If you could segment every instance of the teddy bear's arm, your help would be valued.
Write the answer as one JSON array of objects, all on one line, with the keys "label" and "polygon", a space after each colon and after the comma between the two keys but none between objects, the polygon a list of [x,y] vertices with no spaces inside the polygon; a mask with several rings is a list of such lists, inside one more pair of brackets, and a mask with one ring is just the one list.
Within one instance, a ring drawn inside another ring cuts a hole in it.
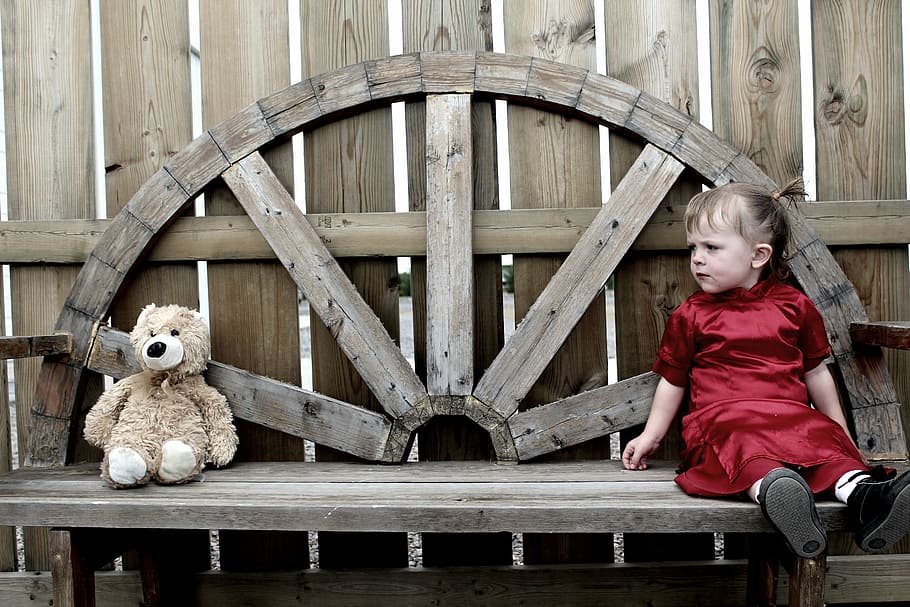
[{"label": "teddy bear's arm", "polygon": [[218,467],[228,464],[235,454],[239,440],[233,422],[233,415],[225,397],[213,387],[201,382],[196,391],[197,403],[201,412],[206,433],[208,437],[208,447],[206,455],[206,459]]},{"label": "teddy bear's arm", "polygon": [[85,439],[91,444],[98,447],[102,447],[107,443],[118,420],[121,411],[127,402],[132,391],[132,385],[131,378],[126,378],[116,383],[109,389],[102,393],[87,415],[85,420],[84,435]]}]

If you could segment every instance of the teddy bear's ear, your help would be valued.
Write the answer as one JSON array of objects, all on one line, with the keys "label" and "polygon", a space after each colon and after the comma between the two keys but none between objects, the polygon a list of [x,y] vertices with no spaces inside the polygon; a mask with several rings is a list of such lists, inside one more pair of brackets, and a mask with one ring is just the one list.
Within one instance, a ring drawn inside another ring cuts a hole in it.
[{"label": "teddy bear's ear", "polygon": [[144,322],[148,315],[152,313],[157,307],[155,303],[151,303],[144,307],[141,311],[136,323],[138,325],[144,324]]},{"label": "teddy bear's ear", "polygon": [[206,317],[199,311],[195,310],[191,310],[194,319],[202,323],[208,328],[208,321]]}]

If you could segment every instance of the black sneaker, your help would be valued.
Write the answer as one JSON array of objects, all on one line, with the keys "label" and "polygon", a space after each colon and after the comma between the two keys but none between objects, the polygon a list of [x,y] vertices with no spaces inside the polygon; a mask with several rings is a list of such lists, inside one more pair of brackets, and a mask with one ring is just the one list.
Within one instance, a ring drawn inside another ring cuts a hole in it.
[{"label": "black sneaker", "polygon": [[855,540],[857,545],[866,552],[878,552],[886,550],[910,531],[910,470],[891,480],[877,482],[874,478],[860,481],[848,499],[849,514],[855,527]]},{"label": "black sneaker", "polygon": [[786,467],[770,471],[761,482],[758,498],[763,513],[772,526],[783,536],[790,548],[798,557],[813,558],[824,552],[827,546],[826,533],[817,511],[812,491],[800,475]]}]

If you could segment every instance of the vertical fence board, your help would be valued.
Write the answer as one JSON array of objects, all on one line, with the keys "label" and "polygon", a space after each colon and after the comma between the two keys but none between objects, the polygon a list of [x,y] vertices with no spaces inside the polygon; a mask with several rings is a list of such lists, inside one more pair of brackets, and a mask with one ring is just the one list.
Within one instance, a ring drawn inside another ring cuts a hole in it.
[{"label": "vertical fence board", "polygon": [[[780,185],[803,172],[798,6],[794,3],[784,0],[767,3],[732,3],[721,0],[712,0],[710,7],[713,126],[715,133],[746,153],[766,174]],[[749,545],[746,537],[736,534],[725,534],[725,558],[743,558],[748,555]]]},{"label": "vertical fence board", "polygon": [[[213,358],[261,374],[294,384],[300,383],[299,325],[296,287],[280,263],[208,263],[208,276]],[[208,129],[261,97],[286,87],[290,80],[287,3],[283,0],[271,0],[259,2],[204,0],[200,3],[200,46],[203,110],[203,127]],[[222,565],[226,569],[258,569],[308,566],[309,554],[306,533],[222,532],[220,536]],[[236,460],[303,460],[304,442],[298,438],[253,424],[238,421],[239,446]],[[269,151],[264,157],[288,190],[293,193],[292,146],[285,144]],[[243,213],[233,195],[224,187],[206,191],[206,215],[235,215]]]},{"label": "vertical fence board", "polygon": [[[7,364],[0,364],[0,475],[10,471],[13,466],[11,413],[10,409]],[[15,571],[17,567],[17,550],[15,532],[15,527],[0,527],[0,572]],[[3,319],[0,325],[5,335],[7,330],[5,318],[6,308],[5,302],[0,301],[0,313]],[[0,289],[6,290],[5,280],[0,276]]]},{"label": "vertical fence board", "polygon": [[[901,5],[897,3],[871,3],[858,0],[834,0],[812,3],[813,50],[818,197],[825,200],[906,199],[906,152],[904,148],[904,113],[895,109],[903,107],[901,39]],[[910,319],[910,282],[907,246],[841,250],[834,255],[855,287],[871,320]],[[910,418],[910,356],[905,352],[885,352],[897,393],[903,405],[905,429]],[[850,551],[856,550],[848,538],[831,548]],[[905,539],[892,550],[898,551],[910,549],[910,539]]]},{"label": "vertical fence board", "polygon": [[[101,32],[106,204],[107,217],[115,217],[144,182],[162,166],[169,156],[183,148],[192,138],[189,24],[186,4],[174,0],[166,2],[129,2],[105,1],[100,4]],[[112,325],[130,330],[143,306],[149,303],[165,304],[176,303],[196,308],[199,304],[196,264],[171,264],[144,267],[129,279],[111,312]]]},{"label": "vertical fence board", "polygon": [[[192,138],[189,25],[186,4],[172,0],[165,3],[104,1],[100,5],[100,15],[106,211],[108,217],[114,217],[142,185],[163,165],[170,155],[182,149]],[[140,267],[129,278],[110,311],[112,325],[131,330],[141,309],[149,303],[165,304],[176,303],[198,309],[199,301],[197,270],[194,262]],[[208,532],[179,535],[185,549],[175,556],[186,566],[198,570],[207,568],[210,560]],[[136,565],[133,555],[124,555],[124,567]],[[100,460],[100,450],[92,449],[88,456]]]},{"label": "vertical fence board", "polygon": [[[25,0],[5,0],[2,5],[3,46],[9,215],[10,219],[43,219],[90,218],[94,216],[93,158],[89,7],[88,3],[75,0],[38,4]],[[38,334],[52,330],[78,268],[46,267],[11,268],[13,331],[22,334]],[[15,362],[19,457],[21,462],[28,435],[28,425],[40,360],[28,359]],[[36,530],[26,530],[26,567],[30,569],[50,569],[47,534]]]},{"label": "vertical fence board", "polygon": [[[305,134],[307,212],[362,212],[394,210],[394,189],[391,142],[391,109],[382,108],[332,123]],[[301,31],[304,78],[330,70],[369,59],[389,55],[387,3],[363,0],[305,0],[301,6]],[[310,323],[314,364],[313,378],[316,391],[378,411],[382,409],[317,316],[313,315]],[[407,534],[356,534],[333,532],[319,534],[320,567],[368,565],[403,566],[407,564]],[[397,261],[393,258],[341,262],[342,267],[394,339],[399,336]],[[344,455],[317,444],[317,460],[349,459]]]},{"label": "vertical fence board", "polygon": [[[0,475],[13,469],[14,461],[12,435],[14,431],[14,414],[11,410],[11,403],[9,397],[8,373],[6,364],[0,364]],[[15,530],[13,527],[0,527],[0,571],[14,571],[17,567],[17,556]],[[6,335],[9,328],[6,322],[7,307],[5,301],[0,303],[0,310],[3,320],[0,326]],[[5,179],[6,173],[5,164],[1,168],[4,181],[0,185],[0,192],[6,193],[6,186]],[[0,277],[0,289],[3,293],[7,293],[7,282],[4,277]],[[4,127],[2,130],[4,154],[6,148]],[[0,93],[2,93],[2,82],[0,82]]]},{"label": "vertical fence board", "polygon": [[[428,50],[492,50],[491,11],[489,0],[406,0],[403,5],[403,51],[408,52]],[[475,377],[488,366],[503,345],[504,335],[502,303],[501,261],[498,256],[474,256],[474,361]],[[487,433],[467,418],[432,418],[419,432],[419,456],[421,460],[439,460],[490,459],[495,455]],[[511,564],[511,534],[446,534],[424,533],[423,538],[423,559],[426,566],[473,564]],[[495,129],[492,103],[475,101],[472,106],[474,196],[475,209],[498,209]],[[426,184],[425,147],[425,112],[423,103],[408,103],[406,107],[407,142],[410,210],[425,211]],[[415,344],[415,365],[420,377],[426,378],[425,338],[426,334],[426,275],[424,258],[411,258],[411,281]]]},{"label": "vertical fence board", "polygon": [[[599,207],[601,200],[598,128],[568,118],[523,107],[509,106],[508,120],[513,208]],[[595,70],[594,5],[590,0],[559,2],[542,0],[537,2],[506,3],[504,7],[505,47],[509,53],[530,55]],[[604,296],[596,298],[526,398],[523,407],[538,405],[606,384],[607,376],[606,316]],[[611,535],[551,535],[525,534],[524,539],[525,563],[613,560]],[[563,261],[561,256],[515,256],[514,261],[515,319],[521,319]],[[610,457],[609,439],[599,439],[556,454],[559,459]]]},{"label": "vertical fence board", "polygon": [[[606,5],[607,68],[610,75],[637,87],[697,119],[698,114],[697,59],[695,33],[695,5],[692,1],[668,3],[651,0],[644,2],[625,0]],[[667,318],[676,306],[694,290],[686,255],[670,254],[629,253],[615,274],[618,376],[624,378],[649,370],[653,364]],[[625,534],[625,560],[630,561],[669,558],[710,558],[713,554],[713,537],[709,535],[690,536],[683,539]],[[614,184],[618,183],[640,150],[638,145],[614,136],[611,140],[611,174]],[[668,204],[684,204],[701,188],[697,182],[681,179],[666,198]],[[657,454],[672,460],[679,458],[681,440],[678,432],[670,432]]]}]

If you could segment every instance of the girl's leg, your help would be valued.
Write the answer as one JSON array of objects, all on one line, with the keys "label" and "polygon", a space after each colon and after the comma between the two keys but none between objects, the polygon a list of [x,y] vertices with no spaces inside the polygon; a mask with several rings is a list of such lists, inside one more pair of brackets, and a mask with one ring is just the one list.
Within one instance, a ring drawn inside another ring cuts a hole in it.
[{"label": "girl's leg", "polygon": [[782,535],[793,552],[800,557],[813,558],[824,552],[827,546],[826,532],[817,511],[813,493],[809,486],[799,474],[788,468],[780,467],[772,470],[752,486],[748,492],[760,505],[763,513],[772,526]]},{"label": "girl's leg", "polygon": [[854,526],[856,544],[865,551],[874,552],[885,551],[910,531],[910,470],[899,476],[888,480],[878,480],[867,474],[857,477],[843,479],[843,485],[835,489],[836,497],[847,504],[850,517]]},{"label": "girl's leg", "polygon": [[806,471],[806,478],[812,486],[827,487],[839,501],[847,504],[849,516],[854,527],[856,544],[863,550],[874,552],[885,551],[910,531],[910,471],[892,479],[880,468],[872,470],[862,462],[844,460],[818,466]]}]

